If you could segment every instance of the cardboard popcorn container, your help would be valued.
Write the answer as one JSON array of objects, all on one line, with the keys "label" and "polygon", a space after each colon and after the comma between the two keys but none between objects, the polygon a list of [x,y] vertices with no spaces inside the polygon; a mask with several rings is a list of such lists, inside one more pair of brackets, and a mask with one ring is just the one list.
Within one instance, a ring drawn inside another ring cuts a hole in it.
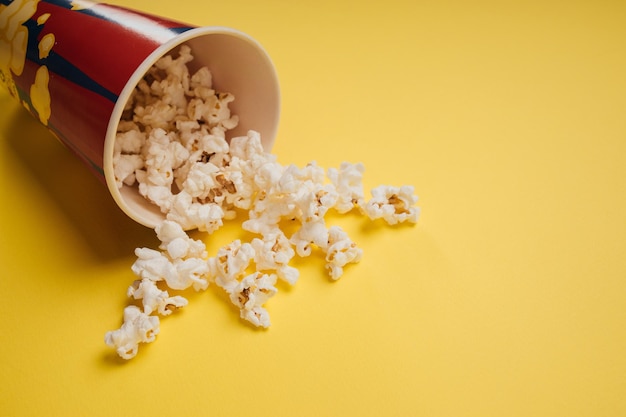
[{"label": "cardboard popcorn container", "polygon": [[260,132],[266,150],[270,150],[277,131],[280,103],[278,81],[274,66],[264,49],[252,37],[233,29],[222,27],[198,27],[116,6],[82,0],[14,0],[7,5],[0,4],[0,83],[57,138],[85,163],[92,172],[105,183],[118,206],[128,215],[141,224],[152,228],[164,218],[156,205],[151,204],[139,194],[136,187],[116,187],[112,159],[116,131],[125,105],[136,85],[158,59],[185,44],[191,47],[194,59],[189,65],[192,72],[205,65],[212,71],[215,90],[234,94],[236,100],[230,105],[231,111],[239,116],[239,127],[228,132],[229,136],[242,135],[251,129]]}]

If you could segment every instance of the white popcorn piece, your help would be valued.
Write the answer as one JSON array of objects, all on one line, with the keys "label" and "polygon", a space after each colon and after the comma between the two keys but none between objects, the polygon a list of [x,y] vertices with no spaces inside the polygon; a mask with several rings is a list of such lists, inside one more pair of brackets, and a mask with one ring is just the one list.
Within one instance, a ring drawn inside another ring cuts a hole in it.
[{"label": "white popcorn piece", "polygon": [[292,164],[286,167],[277,185],[279,192],[286,194],[294,194],[306,192],[306,190],[311,190],[316,189],[318,185],[323,185],[325,180],[325,174],[323,168],[319,167],[314,161],[307,164],[304,168],[300,168]]},{"label": "white popcorn piece", "polygon": [[[118,133],[127,132],[133,130],[137,132],[141,132],[140,126],[132,120],[132,117],[125,117],[123,116],[119,122],[118,127]],[[118,135],[116,138],[116,142],[114,145],[114,149],[121,152],[120,146],[122,146],[122,143],[117,143]],[[128,101],[127,105],[131,104],[128,110],[132,110],[133,106],[132,100]],[[131,99],[135,96],[131,95]]]},{"label": "white popcorn piece", "polygon": [[256,326],[265,327],[269,327],[270,323],[269,314],[263,306],[264,303],[278,291],[274,286],[276,282],[276,275],[263,274],[257,271],[245,277],[234,287],[230,293],[231,302],[239,308],[241,317]]},{"label": "white popcorn piece", "polygon": [[193,60],[190,49],[187,45],[183,45],[179,51],[178,57],[175,60],[171,55],[167,55],[159,59],[152,68],[150,72],[154,80],[150,85],[150,92],[155,96],[159,97],[162,102],[173,105],[177,108],[184,108],[187,102],[186,96],[190,91],[190,78],[187,63]]},{"label": "white popcorn piece", "polygon": [[176,76],[169,75],[166,79],[160,81],[156,80],[150,85],[151,93],[159,97],[160,97],[162,103],[172,106],[172,108],[179,109],[185,108],[187,104],[187,99],[185,93],[185,84],[187,84],[187,77],[178,79]]},{"label": "white popcorn piece", "polygon": [[315,245],[324,250],[328,244],[328,230],[323,219],[303,223],[296,233],[294,233],[290,239],[291,244],[295,246],[297,254],[302,257],[308,257],[312,252],[312,245]]},{"label": "white popcorn piece", "polygon": [[[299,217],[303,223],[314,222],[322,220],[330,208],[337,203],[338,195],[333,186],[329,185],[311,184],[306,184],[299,190],[294,198],[294,204],[299,208],[300,212]],[[308,188],[303,188],[308,185]]]},{"label": "white popcorn piece", "polygon": [[231,174],[231,178],[233,178],[233,173],[237,173],[233,180],[237,182],[235,186],[237,190],[236,194],[230,201],[238,207],[248,209],[252,206],[255,194],[256,192],[272,193],[272,182],[282,174],[283,167],[277,163],[275,155],[263,152],[258,132],[249,131],[248,136],[232,138],[230,144],[230,160],[228,166],[224,169]]},{"label": "white popcorn piece", "polygon": [[216,256],[208,259],[207,263],[209,268],[210,274],[214,279],[216,284],[228,292],[237,284],[237,279],[241,276],[245,274],[248,267],[254,259],[255,255],[254,249],[250,243],[243,243],[238,239],[219,249]]},{"label": "white popcorn piece", "polygon": [[168,133],[164,130],[160,128],[156,128],[151,131],[143,148],[147,175],[146,180],[152,185],[170,185],[173,183],[174,155],[171,151],[172,133]]},{"label": "white popcorn piece", "polygon": [[137,125],[132,121],[125,125],[120,122],[120,126],[124,126],[125,130],[117,133],[114,148],[114,153],[125,154],[139,154],[146,140],[146,133],[140,131]]},{"label": "white popcorn piece", "polygon": [[253,185],[245,182],[243,174],[241,171],[227,169],[223,171],[228,182],[222,186],[226,191],[224,202],[230,206],[242,209],[250,209],[255,192]]},{"label": "white popcorn piece", "polygon": [[181,259],[187,256],[190,250],[190,243],[187,239],[181,238],[176,238],[171,241],[165,245],[163,242],[159,247],[167,254],[170,259]]},{"label": "white popcorn piece", "polygon": [[238,158],[244,161],[252,161],[256,156],[264,157],[264,152],[259,132],[249,130],[246,136],[233,137],[230,142],[230,153],[232,157]]},{"label": "white popcorn piece", "polygon": [[414,194],[414,187],[405,185],[400,187],[386,186],[379,186],[372,190],[372,197],[362,208],[363,212],[372,220],[383,218],[388,224],[392,225],[403,222],[416,223],[419,213],[418,208],[414,206],[418,198]]},{"label": "white popcorn piece", "polygon": [[275,186],[279,181],[284,171],[282,166],[274,160],[270,158],[261,158],[257,157],[249,168],[254,172],[253,181],[257,190],[263,190],[271,194],[276,193]]},{"label": "white popcorn piece", "polygon": [[[138,189],[140,194],[159,207],[162,212],[167,212],[171,206],[173,197],[170,186],[160,185],[151,185],[145,182],[140,182]],[[145,178],[145,171],[140,170],[136,172],[136,177],[139,181],[140,178]]]},{"label": "white popcorn piece", "polygon": [[177,309],[185,306],[189,303],[183,296],[175,296],[171,297],[168,292],[158,288],[156,282],[148,279],[141,280],[137,280],[128,288],[127,295],[137,300],[142,300],[144,313],[149,315],[156,311],[161,315],[166,316],[170,314]]},{"label": "white popcorn piece", "polygon": [[279,278],[287,282],[292,285],[295,284],[299,276],[299,271],[288,264],[295,254],[294,250],[291,246],[289,240],[279,228],[275,233],[263,236],[263,239],[256,238],[252,240],[251,244],[255,253],[254,261],[258,271],[274,270]]},{"label": "white popcorn piece", "polygon": [[350,263],[356,263],[361,260],[363,251],[359,248],[339,226],[331,226],[328,232],[328,246],[326,252],[326,268],[331,278],[336,280],[342,276],[344,267]]},{"label": "white popcorn piece", "polygon": [[124,184],[129,185],[133,185],[136,180],[135,172],[140,169],[144,168],[144,160],[142,156],[135,154],[116,154],[113,158],[115,181],[116,179],[116,184],[120,189]]},{"label": "white popcorn piece", "polygon": [[219,186],[215,178],[216,174],[220,173],[220,168],[209,162],[206,163],[202,162],[196,162],[191,167],[183,184],[183,189],[194,198],[201,199],[205,199],[209,193],[211,189],[215,188]]},{"label": "white popcorn piece", "polygon": [[179,110],[176,106],[168,104],[162,101],[155,101],[154,104],[150,104],[146,106],[139,106],[135,107],[133,120],[137,123],[154,128],[167,129],[169,124],[179,115]]},{"label": "white popcorn piece", "polygon": [[197,145],[200,150],[205,153],[210,154],[224,154],[229,152],[229,145],[225,138],[224,131],[220,129],[214,131],[219,134],[213,134],[211,133],[202,135],[199,140]]},{"label": "white popcorn piece", "polygon": [[202,98],[206,98],[204,96],[214,95],[214,92],[212,88],[212,75],[207,67],[203,67],[196,71],[193,75],[190,80],[190,87],[194,89],[195,95]]},{"label": "white popcorn piece", "polygon": [[174,277],[177,273],[175,266],[172,263],[166,256],[159,251],[148,248],[136,248],[135,253],[137,259],[131,267],[131,269],[136,276],[142,279],[146,279],[154,281],[168,280],[174,280]]},{"label": "white popcorn piece", "polygon": [[189,258],[187,259],[174,261],[174,265],[177,271],[177,275],[166,281],[168,286],[173,289],[183,290],[192,286],[196,291],[205,290],[209,285],[208,281],[209,267],[205,260],[198,258]]},{"label": "white popcorn piece", "polygon": [[[228,209],[232,202],[234,203],[237,192],[237,186],[231,179],[229,173],[210,163],[203,163],[199,162],[194,164],[183,184],[183,190],[187,192],[197,201],[203,203],[217,203],[224,209]],[[240,182],[240,180],[234,175],[235,181]]]},{"label": "white popcorn piece", "polygon": [[215,203],[207,203],[205,204],[193,201],[193,197],[187,192],[184,189],[173,197],[171,208],[167,214],[165,219],[179,223],[183,229],[187,230],[196,229],[212,233],[222,226],[225,213],[222,207]]},{"label": "white popcorn piece", "polygon": [[284,217],[294,218],[298,215],[295,204],[286,199],[279,196],[268,196],[262,190],[254,203],[253,209],[249,211],[249,218],[242,223],[242,228],[253,233],[259,234],[264,236],[274,234],[279,227],[278,224]]},{"label": "white popcorn piece", "polygon": [[217,95],[209,97],[209,99],[205,101],[211,104],[211,108],[207,115],[202,115],[209,124],[220,125],[227,129],[231,129],[237,126],[238,122],[238,116],[234,115],[232,117],[228,104],[234,101],[235,97],[229,93],[218,93]]},{"label": "white popcorn piece", "polygon": [[179,166],[175,170],[175,183],[178,189],[183,189],[185,182],[189,176],[192,169],[197,163],[209,163],[223,171],[223,167],[229,162],[228,144],[225,138],[224,130],[218,129],[213,129],[216,133],[210,133],[205,126],[201,126],[198,130],[179,132],[179,138],[181,145],[185,147],[190,154],[186,160]]},{"label": "white popcorn piece", "polygon": [[193,286],[195,290],[205,289],[208,285],[207,276],[209,271],[205,261],[201,259],[197,258],[180,259],[173,261],[159,251],[154,250],[147,248],[139,248],[134,251],[138,258],[133,265],[131,269],[139,278],[155,281],[165,281],[169,288],[177,290],[183,290]]},{"label": "white popcorn piece", "polygon": [[299,213],[297,216],[301,222],[300,228],[291,236],[290,241],[296,248],[297,254],[302,257],[309,256],[313,250],[311,245],[315,245],[324,250],[328,244],[328,230],[326,226],[324,218],[329,208],[333,206],[337,200],[337,195],[333,188],[328,186],[321,186],[317,184],[306,192],[301,188],[296,197],[294,203],[299,209]]},{"label": "white popcorn piece", "polygon": [[131,121],[129,122],[121,122],[120,125],[124,127],[124,131],[117,133],[116,140],[114,145],[113,160],[114,173],[117,187],[121,188],[124,184],[129,185],[133,185],[136,180],[135,171],[144,168],[144,159],[140,154],[143,146],[146,140],[146,134],[140,131],[136,124]]},{"label": "white popcorn piece", "polygon": [[143,312],[136,306],[131,305],[126,307],[124,311],[124,320],[122,326],[116,330],[105,333],[105,343],[116,350],[119,356],[125,359],[130,359],[137,355],[139,343],[149,343],[154,341],[160,329],[159,324],[159,318],[155,316],[151,316]]},{"label": "white popcorn piece", "polygon": [[172,55],[166,55],[157,60],[153,68],[164,71],[168,75],[179,80],[187,79],[189,74],[186,64],[192,61],[193,57],[191,53],[191,48],[187,45],[182,45],[178,53],[178,57],[174,59]]},{"label": "white popcorn piece", "polygon": [[181,118],[175,120],[175,131],[178,132],[178,140],[188,151],[192,152],[196,150],[194,147],[199,141],[202,135],[206,134],[206,130],[203,130],[200,124],[197,120],[191,119],[179,119]]},{"label": "white popcorn piece", "polygon": [[163,212],[167,212],[171,205],[172,196],[173,198],[171,187],[174,180],[174,170],[180,162],[185,156],[185,152],[184,148],[171,143],[170,134],[166,133],[163,129],[158,128],[151,131],[146,143],[143,148],[144,163],[145,169],[136,171],[136,177],[139,183],[139,193],[160,207]]},{"label": "white popcorn piece", "polygon": [[362,180],[365,166],[361,163],[353,164],[346,162],[340,164],[339,169],[330,167],[327,171],[327,176],[335,187],[338,197],[335,207],[339,213],[347,213],[355,207],[363,206],[364,198],[364,194]]},{"label": "white popcorn piece", "polygon": [[193,239],[188,236],[179,223],[169,220],[165,220],[154,229],[161,243],[159,247],[162,251],[166,252],[170,259],[175,260],[189,257],[198,258],[207,258],[206,246],[203,241]]},{"label": "white popcorn piece", "polygon": [[172,169],[174,171],[176,170],[190,159],[191,155],[189,150],[181,143],[174,141],[169,144],[168,148]]}]

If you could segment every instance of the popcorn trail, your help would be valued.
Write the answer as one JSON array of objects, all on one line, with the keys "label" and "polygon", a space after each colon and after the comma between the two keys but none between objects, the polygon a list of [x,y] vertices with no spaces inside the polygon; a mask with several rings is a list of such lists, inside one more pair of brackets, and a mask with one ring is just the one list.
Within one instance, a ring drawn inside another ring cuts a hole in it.
[{"label": "popcorn trail", "polygon": [[[118,187],[137,186],[141,195],[161,209],[166,219],[154,229],[160,243],[158,249],[136,248],[137,259],[131,268],[137,279],[127,290],[128,297],[141,302],[141,307],[130,305],[125,308],[121,328],[105,333],[105,343],[116,350],[120,357],[131,360],[137,353],[139,344],[153,342],[159,331],[159,318],[187,305],[188,300],[181,296],[171,296],[166,289],[204,291],[211,283],[223,289],[240,312],[241,318],[261,327],[269,327],[270,319],[264,305],[277,291],[275,284],[278,279],[295,285],[300,272],[289,264],[293,256],[307,257],[316,247],[325,254],[326,268],[331,279],[340,279],[347,264],[360,262],[362,251],[339,226],[326,226],[325,215],[331,208],[342,214],[356,209],[371,219],[383,219],[390,224],[405,222],[415,223],[419,214],[412,186],[381,186],[372,190],[370,200],[365,199],[362,183],[364,165],[344,162],[338,167],[325,170],[313,162],[301,168],[294,165],[281,166],[274,155],[263,151],[259,133],[250,130],[246,135],[226,140],[226,132],[237,126],[239,117],[231,114],[228,105],[235,99],[232,94],[214,91],[212,77],[206,66],[191,75],[186,64],[193,59],[190,48],[183,45],[176,56],[168,54],[157,62],[138,85],[126,106],[118,131],[114,152],[114,170]],[[236,240],[218,250],[215,256],[209,257],[204,243],[189,236],[186,231],[196,229],[211,234],[220,228],[224,221],[235,218],[237,209],[247,211],[249,216],[242,224],[243,229],[258,235],[249,242]],[[298,230],[289,237],[279,226],[282,219],[298,220]]]}]

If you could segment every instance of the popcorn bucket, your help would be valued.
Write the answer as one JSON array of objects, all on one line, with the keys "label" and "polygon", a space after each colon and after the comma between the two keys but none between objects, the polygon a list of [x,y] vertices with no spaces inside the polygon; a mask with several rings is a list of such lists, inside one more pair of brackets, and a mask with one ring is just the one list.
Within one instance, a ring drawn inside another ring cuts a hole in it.
[{"label": "popcorn bucket", "polygon": [[152,228],[163,219],[163,213],[140,195],[135,187],[117,188],[114,178],[112,156],[117,128],[126,102],[137,84],[151,66],[160,58],[183,44],[191,46],[195,59],[189,64],[192,71],[206,65],[212,73],[215,89],[233,94],[236,98],[230,107],[240,120],[238,127],[229,132],[231,136],[244,134],[250,129],[260,132],[266,151],[271,148],[277,130],[280,101],[277,77],[271,60],[259,44],[244,33],[225,27],[196,27],[121,7],[83,0],[15,0],[0,3],[0,83],[55,136],[84,162],[95,175],[105,183],[118,206],[135,221]]}]

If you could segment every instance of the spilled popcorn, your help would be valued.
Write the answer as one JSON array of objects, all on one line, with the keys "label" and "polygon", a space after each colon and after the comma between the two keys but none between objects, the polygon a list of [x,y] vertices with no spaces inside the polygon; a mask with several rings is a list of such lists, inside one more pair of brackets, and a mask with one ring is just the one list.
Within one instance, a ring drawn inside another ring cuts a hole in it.
[{"label": "spilled popcorn", "polygon": [[[237,126],[239,118],[231,113],[228,106],[235,98],[230,94],[213,90],[211,74],[205,66],[191,75],[186,64],[193,59],[189,46],[182,46],[176,58],[171,55],[161,58],[138,85],[126,108],[118,130],[114,153],[114,169],[118,187],[136,186],[140,194],[160,208],[166,219],[154,229],[160,242],[158,249],[138,248],[135,252],[137,259],[131,268],[137,279],[128,289],[127,296],[137,302],[125,308],[123,325],[105,335],[105,343],[116,350],[120,357],[131,360],[137,353],[139,344],[153,342],[159,331],[159,318],[187,305],[188,301],[180,295],[172,296],[167,290],[181,291],[190,288],[203,292],[211,283],[225,291],[242,318],[259,327],[270,327],[270,318],[264,304],[277,292],[276,284],[279,279],[292,285],[299,279],[299,271],[289,264],[294,256],[305,257],[319,249],[325,256],[325,267],[331,279],[339,279],[347,265],[361,261],[362,251],[340,227],[326,225],[325,216],[331,208],[341,214],[356,210],[373,220],[382,219],[391,225],[403,222],[415,223],[419,214],[413,187],[380,186],[372,190],[370,199],[365,198],[362,183],[364,165],[344,162],[339,167],[325,170],[313,162],[303,167],[279,165],[274,155],[264,152],[259,133],[250,130],[246,135],[226,140],[226,132]],[[195,229],[211,234],[237,215],[237,211],[247,212],[248,216],[241,228],[258,236],[247,242],[236,240],[218,250],[214,256],[209,256],[204,243],[189,236],[186,231]],[[279,226],[284,219],[297,221],[297,230],[289,235]]]}]

